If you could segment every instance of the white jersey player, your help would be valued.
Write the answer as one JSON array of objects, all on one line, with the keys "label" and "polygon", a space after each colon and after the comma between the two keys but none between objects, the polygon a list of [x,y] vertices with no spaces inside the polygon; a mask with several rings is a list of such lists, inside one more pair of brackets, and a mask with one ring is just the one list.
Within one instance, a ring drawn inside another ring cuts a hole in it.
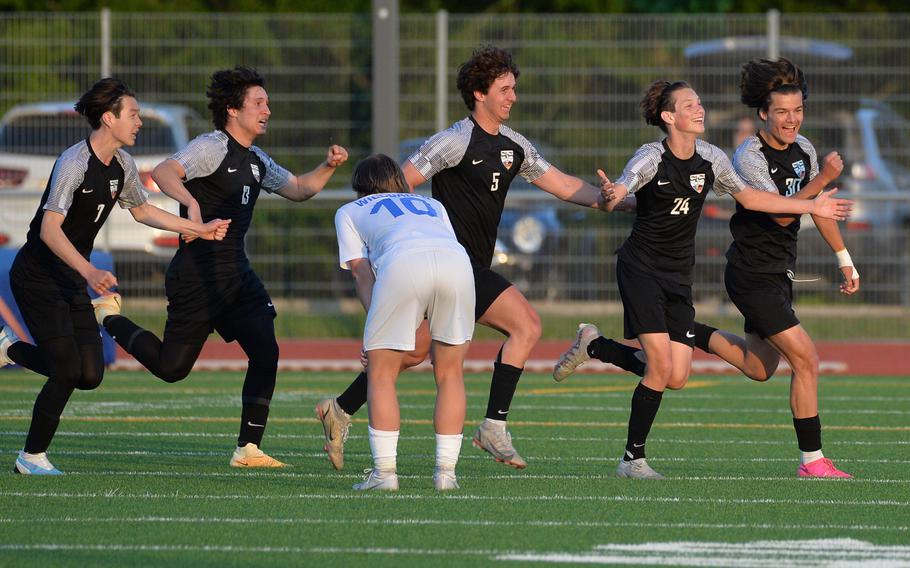
[{"label": "white jersey player", "polygon": [[434,419],[437,440],[435,486],[439,490],[458,489],[455,471],[461,445],[466,403],[463,380],[463,361],[473,332],[475,296],[473,274],[468,254],[458,242],[445,208],[438,200],[408,192],[408,186],[398,165],[387,155],[373,155],[357,163],[351,183],[360,198],[339,208],[335,219],[341,267],[352,271],[357,293],[368,313],[364,333],[364,346],[368,361],[368,399],[370,419],[369,438],[375,467],[355,489],[398,490],[396,464],[400,419],[395,383],[405,352],[414,349],[416,329],[426,316],[432,340],[434,372],[437,385],[437,401]]}]

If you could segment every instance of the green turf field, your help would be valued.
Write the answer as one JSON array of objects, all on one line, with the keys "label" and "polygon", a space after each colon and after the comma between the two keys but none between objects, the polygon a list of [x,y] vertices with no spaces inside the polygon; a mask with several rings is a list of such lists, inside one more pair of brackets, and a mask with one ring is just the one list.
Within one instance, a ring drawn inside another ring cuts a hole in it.
[{"label": "green turf field", "polygon": [[[666,394],[648,446],[649,463],[671,479],[647,482],[615,479],[613,470],[623,447],[632,378],[577,375],[559,386],[543,375],[525,375],[511,410],[515,446],[529,462],[528,469],[515,472],[470,446],[469,437],[487,402],[488,375],[468,375],[468,425],[458,472],[462,490],[442,495],[432,490],[433,433],[430,421],[434,394],[431,376],[407,372],[399,381],[403,422],[398,461],[401,491],[396,494],[358,494],[350,489],[370,464],[364,411],[351,429],[345,471],[333,472],[322,453],[322,432],[311,411],[320,397],[340,390],[351,377],[342,373],[281,373],[263,449],[294,467],[268,471],[237,471],[227,465],[236,438],[241,373],[198,373],[178,385],[164,384],[143,373],[109,373],[99,391],[74,394],[49,455],[66,476],[47,479],[0,473],[0,566],[272,566],[443,566],[580,564],[722,566],[910,566],[910,378],[825,377],[821,402],[825,453],[856,480],[800,480],[795,477],[798,457],[788,404],[788,379],[782,376],[762,385],[733,377],[693,377],[687,389]],[[8,473],[23,441],[40,378],[26,372],[0,372],[0,466]]]}]

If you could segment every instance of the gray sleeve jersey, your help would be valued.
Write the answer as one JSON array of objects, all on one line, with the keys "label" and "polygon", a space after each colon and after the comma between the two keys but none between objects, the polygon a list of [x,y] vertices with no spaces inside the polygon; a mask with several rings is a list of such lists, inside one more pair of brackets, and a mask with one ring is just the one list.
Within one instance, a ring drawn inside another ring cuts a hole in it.
[{"label": "gray sleeve jersey", "polygon": [[796,141],[797,143],[808,155],[810,159],[810,165],[808,181],[810,181],[816,177],[820,170],[818,160],[817,151],[808,139],[801,135],[798,135]]},{"label": "gray sleeve jersey", "polygon": [[748,137],[737,149],[734,154],[733,161],[734,167],[737,173],[747,185],[753,188],[777,194],[779,189],[770,175],[767,158],[761,150],[761,142],[758,137],[753,135]]},{"label": "gray sleeve jersey", "polygon": [[252,146],[250,150],[257,155],[265,167],[266,172],[261,184],[262,189],[270,193],[277,191],[286,185],[292,176],[291,172],[279,165],[267,154],[262,150],[256,146]]},{"label": "gray sleeve jersey", "polygon": [[663,150],[663,146],[659,141],[641,146],[627,163],[620,178],[615,181],[616,184],[622,184],[626,186],[630,194],[636,192],[649,182],[657,174],[658,168],[662,158]]},{"label": "gray sleeve jersey", "polygon": [[73,194],[83,183],[88,167],[88,161],[91,153],[84,141],[67,149],[58,159],[53,169],[51,178],[49,195],[44,206],[44,210],[57,212],[65,216],[73,202]]},{"label": "gray sleeve jersey", "polygon": [[185,180],[189,180],[208,176],[215,172],[227,154],[228,139],[226,134],[218,130],[200,135],[191,141],[183,148],[170,157],[182,166],[185,172]]},{"label": "gray sleeve jersey", "polygon": [[471,135],[474,124],[468,117],[455,123],[451,127],[432,136],[414,153],[408,159],[425,179],[429,179],[443,170],[455,166],[460,163],[466,152],[471,139]]},{"label": "gray sleeve jersey", "polygon": [[733,195],[745,189],[746,185],[736,172],[726,154],[717,147],[700,139],[696,140],[696,152],[706,160],[711,162],[715,177],[713,188],[715,194],[719,195],[728,194]]},{"label": "gray sleeve jersey", "polygon": [[118,202],[121,208],[127,209],[145,204],[147,200],[147,192],[142,184],[140,180],[137,166],[132,156],[122,149],[118,149],[115,156],[124,171],[124,186],[118,198]]},{"label": "gray sleeve jersey", "polygon": [[524,160],[520,166],[519,173],[526,181],[533,182],[549,170],[550,164],[542,157],[534,146],[523,136],[505,125],[500,126],[500,133],[516,142],[524,150]]}]

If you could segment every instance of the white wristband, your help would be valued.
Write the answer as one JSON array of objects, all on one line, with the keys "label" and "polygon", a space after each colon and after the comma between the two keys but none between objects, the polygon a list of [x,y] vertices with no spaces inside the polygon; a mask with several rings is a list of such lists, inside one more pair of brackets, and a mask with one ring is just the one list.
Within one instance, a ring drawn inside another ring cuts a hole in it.
[{"label": "white wristband", "polygon": [[839,268],[848,267],[852,268],[852,279],[858,279],[859,277],[858,271],[857,271],[850,255],[846,248],[835,253],[838,261]]}]

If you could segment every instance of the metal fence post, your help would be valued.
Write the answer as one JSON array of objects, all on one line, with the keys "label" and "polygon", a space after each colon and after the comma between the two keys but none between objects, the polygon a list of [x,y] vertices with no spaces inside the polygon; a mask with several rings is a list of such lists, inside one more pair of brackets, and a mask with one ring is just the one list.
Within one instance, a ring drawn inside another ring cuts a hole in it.
[{"label": "metal fence post", "polygon": [[399,16],[397,0],[373,0],[372,85],[373,152],[386,154],[397,159],[398,155],[399,85]]},{"label": "metal fence post", "polygon": [[436,45],[437,49],[436,60],[436,131],[443,131],[448,125],[447,106],[448,84],[448,12],[444,10],[439,10],[436,15]]},{"label": "metal fence post", "polygon": [[100,13],[101,41],[100,49],[101,53],[101,77],[111,77],[111,27],[110,23],[111,17],[111,10],[108,8],[102,8]]},{"label": "metal fence post", "polygon": [[767,13],[768,56],[768,59],[775,60],[779,57],[780,51],[780,11],[776,9],[770,9]]}]

